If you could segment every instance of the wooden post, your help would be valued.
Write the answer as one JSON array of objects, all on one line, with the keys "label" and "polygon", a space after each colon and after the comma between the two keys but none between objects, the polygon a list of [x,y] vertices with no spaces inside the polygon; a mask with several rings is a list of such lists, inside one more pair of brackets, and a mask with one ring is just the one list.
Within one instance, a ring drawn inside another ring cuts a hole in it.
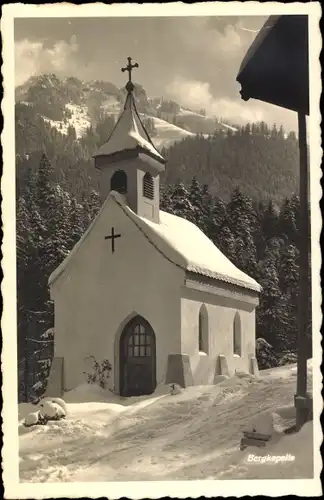
[{"label": "wooden post", "polygon": [[25,331],[24,342],[24,357],[25,355],[24,364],[24,395],[25,401],[23,402],[28,402],[29,400],[29,386],[28,388],[29,380],[28,374],[29,372],[29,361],[28,338],[28,334],[29,332],[27,327]]},{"label": "wooden post", "polygon": [[307,152],[306,123],[306,118],[304,114],[298,112],[299,157],[300,163],[300,188],[299,192],[300,202],[299,250],[299,287],[298,328],[297,378],[297,392],[295,397],[296,417],[296,430],[298,431],[308,419],[310,401],[307,392],[307,338],[309,303],[308,290],[310,235],[310,227],[308,203],[309,197],[309,174]]}]

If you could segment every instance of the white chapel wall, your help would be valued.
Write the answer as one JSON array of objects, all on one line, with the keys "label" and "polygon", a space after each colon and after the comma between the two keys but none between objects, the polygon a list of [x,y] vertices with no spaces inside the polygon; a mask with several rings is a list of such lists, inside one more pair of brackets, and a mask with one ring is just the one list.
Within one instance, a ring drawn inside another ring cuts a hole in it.
[{"label": "white chapel wall", "polygon": [[[250,358],[255,355],[255,311],[254,306],[228,298],[183,288],[181,303],[181,346],[182,352],[190,356],[191,363],[195,384],[212,383],[218,368],[218,355],[226,356],[230,373],[237,371],[250,371]],[[207,310],[209,335],[208,344],[208,353],[199,353],[199,312],[203,304]],[[238,312],[241,322],[241,330],[242,336],[241,341],[242,349],[241,356],[234,355],[234,334],[233,329],[235,316]]]},{"label": "white chapel wall", "polygon": [[[110,380],[111,388],[118,387],[118,363],[115,359],[115,334],[120,335],[120,325],[135,311],[149,321],[155,331],[157,354],[157,383],[164,382],[168,353],[180,352],[180,293],[179,282],[183,281],[183,271],[165,259],[150,243],[115,202],[111,200],[99,217],[92,231],[85,240],[63,276],[58,279],[52,290],[52,296],[55,301],[55,355],[65,357],[65,389],[71,389],[85,380],[82,373],[90,363],[84,360],[89,355],[95,356],[98,361],[107,358],[114,364]],[[115,241],[116,252],[111,254],[111,241],[103,239],[111,232],[112,225],[115,229],[115,233],[123,235]]]}]

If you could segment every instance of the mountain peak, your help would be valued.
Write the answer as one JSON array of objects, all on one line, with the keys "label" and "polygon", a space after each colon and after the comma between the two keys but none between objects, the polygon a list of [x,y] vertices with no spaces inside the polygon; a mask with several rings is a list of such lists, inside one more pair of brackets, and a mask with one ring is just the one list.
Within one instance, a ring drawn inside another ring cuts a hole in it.
[{"label": "mountain peak", "polygon": [[[16,88],[16,102],[23,102],[33,107],[34,111],[63,134],[69,124],[75,127],[77,138],[81,137],[87,128],[85,124],[91,124],[94,128],[110,116],[116,121],[121,111],[126,98],[126,88],[118,88],[114,83],[97,79],[83,81],[75,76],[59,77],[51,72],[32,77],[22,85]],[[208,117],[203,113],[186,110],[174,101],[161,98],[150,98],[147,94],[143,85],[137,82],[135,85],[134,94],[137,109],[144,121],[149,122],[150,128],[149,133],[158,148],[167,147],[188,136],[197,134],[212,135],[217,130],[226,131],[231,125],[222,123],[215,118]],[[108,135],[103,140],[108,139]]]}]

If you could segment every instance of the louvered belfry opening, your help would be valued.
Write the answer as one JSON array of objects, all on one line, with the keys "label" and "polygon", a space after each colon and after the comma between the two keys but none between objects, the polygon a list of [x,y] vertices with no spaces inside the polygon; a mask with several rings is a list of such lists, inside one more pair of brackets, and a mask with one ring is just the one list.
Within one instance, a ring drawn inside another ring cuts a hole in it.
[{"label": "louvered belfry opening", "polygon": [[143,195],[144,197],[149,199],[152,200],[154,199],[154,183],[152,175],[148,173],[145,173],[143,180]]}]

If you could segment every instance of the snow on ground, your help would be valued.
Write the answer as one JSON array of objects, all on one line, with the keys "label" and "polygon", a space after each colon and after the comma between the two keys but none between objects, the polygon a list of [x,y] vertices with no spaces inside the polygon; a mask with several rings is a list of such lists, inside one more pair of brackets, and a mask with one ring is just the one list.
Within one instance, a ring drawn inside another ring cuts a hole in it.
[{"label": "snow on ground", "polygon": [[[43,116],[44,121],[48,123],[64,135],[67,135],[68,129],[71,126],[75,128],[77,137],[78,139],[82,137],[91,123],[86,106],[82,106],[71,104],[67,104],[66,107],[72,114],[72,118],[66,118],[65,121],[55,121]],[[150,115],[140,114],[141,118],[148,117],[152,119],[157,130],[157,134],[152,140],[156,148],[169,147],[175,142],[189,136],[195,136],[195,134],[170,123],[166,121]],[[101,107],[103,111],[109,114],[115,115],[116,119],[119,117],[121,109],[119,105],[121,104],[112,98],[103,102]]]},{"label": "snow on ground", "polygon": [[180,108],[180,110],[179,115],[186,116],[197,116],[205,119],[206,117],[206,116],[198,112],[197,112],[182,108]]},{"label": "snow on ground", "polygon": [[[293,363],[293,364],[286,365],[273,369],[269,369],[263,370],[259,373],[264,377],[278,378],[280,379],[287,378],[289,379],[292,375],[295,376],[297,375],[297,363]],[[308,374],[310,378],[311,375],[312,363],[312,359],[309,359],[307,362]]]},{"label": "snow on ground", "polygon": [[101,110],[109,114],[120,114],[121,111],[121,107],[120,103],[114,96],[110,96],[110,97],[104,100],[101,104]]},{"label": "snow on ground", "polygon": [[[179,115],[184,116],[196,116],[204,119],[208,119],[209,118],[200,113],[189,110],[182,108],[180,108],[180,110]],[[230,125],[224,123],[220,121],[217,122],[222,126],[227,129],[229,129],[234,132],[237,132],[237,128]],[[204,136],[207,137],[209,136],[205,134]],[[217,117],[213,115],[215,118]]]},{"label": "snow on ground", "polygon": [[86,130],[91,124],[89,116],[88,117],[87,107],[78,105],[70,104],[66,104],[66,109],[71,112],[71,118],[68,118],[64,121],[55,121],[43,116],[44,121],[48,123],[55,128],[64,135],[67,135],[68,129],[70,127],[74,127],[76,134],[77,138],[81,138],[84,134]]},{"label": "snow on ground", "polygon": [[234,127],[227,124],[225,124],[221,122],[219,122],[220,124],[221,125],[226,128],[234,132],[237,132],[237,128]]},{"label": "snow on ground", "polygon": [[195,134],[168,122],[156,117],[150,117],[153,121],[158,134],[152,138],[154,145],[158,148],[171,146],[174,142],[179,141],[189,136],[195,136]]},{"label": "snow on ground", "polygon": [[[68,414],[66,420],[26,429],[20,422],[20,481],[25,482],[75,482],[139,480],[178,480],[195,479],[312,478],[312,423],[307,423],[299,434],[285,435],[282,430],[291,426],[295,420],[293,400],[296,384],[296,371],[292,365],[278,369],[268,370],[258,378],[250,376],[228,378],[213,386],[188,387],[181,394],[171,395],[168,387],[162,386],[150,397],[122,398],[95,386],[83,385],[65,394],[64,398],[68,406]],[[243,451],[239,449],[242,432],[251,420],[275,412],[275,433],[267,447],[263,449],[250,447]],[[290,453],[296,460],[277,464],[249,462],[249,455],[285,455]],[[19,419],[30,411],[35,411],[35,406],[23,404],[19,408]]]}]

